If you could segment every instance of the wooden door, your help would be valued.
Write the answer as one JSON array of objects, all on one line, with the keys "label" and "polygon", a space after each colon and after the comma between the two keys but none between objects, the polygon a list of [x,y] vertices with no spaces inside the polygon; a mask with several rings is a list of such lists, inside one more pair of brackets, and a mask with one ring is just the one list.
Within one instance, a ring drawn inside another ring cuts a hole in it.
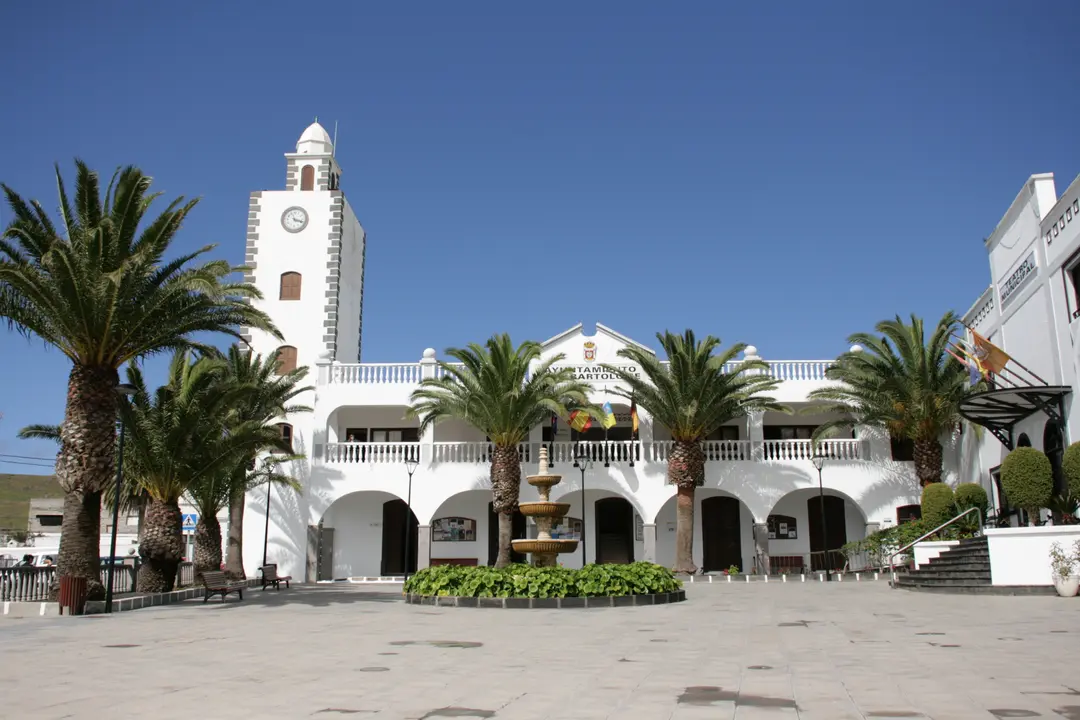
[{"label": "wooden door", "polygon": [[841,497],[826,495],[824,498],[825,522],[827,526],[827,549],[821,525],[822,521],[821,504],[819,496],[808,498],[807,505],[810,545],[811,553],[820,553],[811,555],[811,570],[826,570],[824,555],[820,554],[823,550],[828,550],[828,570],[841,570],[844,562],[840,549],[846,542],[846,525],[845,502]]},{"label": "wooden door", "polygon": [[399,499],[395,499],[383,503],[382,561],[381,576],[404,575],[405,538],[406,518],[410,519],[409,560],[409,573],[415,572],[417,563],[418,523],[415,516],[409,510],[405,502]]},{"label": "wooden door", "polygon": [[600,499],[595,502],[595,555],[597,563],[626,564],[634,561],[634,511],[632,506],[626,499],[618,497]]},{"label": "wooden door", "polygon": [[730,497],[708,497],[701,502],[701,520],[703,547],[702,571],[706,572],[727,570],[733,565],[745,572],[741,550],[741,505],[738,499]]}]

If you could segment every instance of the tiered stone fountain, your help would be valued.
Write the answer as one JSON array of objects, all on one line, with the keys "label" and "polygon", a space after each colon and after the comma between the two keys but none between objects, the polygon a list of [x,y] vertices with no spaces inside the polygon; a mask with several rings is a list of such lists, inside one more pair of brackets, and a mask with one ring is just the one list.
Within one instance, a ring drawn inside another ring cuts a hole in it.
[{"label": "tiered stone fountain", "polygon": [[538,474],[526,477],[528,484],[537,488],[540,498],[539,502],[519,502],[519,509],[522,514],[534,518],[538,529],[538,538],[513,540],[512,545],[515,552],[531,554],[531,563],[537,567],[552,567],[556,565],[556,555],[575,552],[578,544],[578,540],[562,539],[552,539],[550,532],[554,521],[565,516],[571,507],[569,503],[550,502],[550,489],[561,482],[561,475],[548,474],[548,447],[541,445],[540,452]]}]

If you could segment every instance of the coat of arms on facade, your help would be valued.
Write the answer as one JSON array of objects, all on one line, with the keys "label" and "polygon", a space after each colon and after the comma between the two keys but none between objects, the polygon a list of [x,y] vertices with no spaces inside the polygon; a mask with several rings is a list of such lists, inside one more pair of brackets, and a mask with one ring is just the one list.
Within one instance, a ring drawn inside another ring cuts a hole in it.
[{"label": "coat of arms on facade", "polygon": [[596,346],[594,342],[590,341],[586,341],[583,346],[584,356],[584,360],[588,362],[593,362],[596,358]]}]

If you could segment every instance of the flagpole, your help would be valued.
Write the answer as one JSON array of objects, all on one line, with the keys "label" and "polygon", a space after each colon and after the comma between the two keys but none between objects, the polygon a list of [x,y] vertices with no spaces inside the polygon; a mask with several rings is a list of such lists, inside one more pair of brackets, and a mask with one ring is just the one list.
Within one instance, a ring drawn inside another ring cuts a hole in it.
[{"label": "flagpole", "polygon": [[[1048,387],[1048,383],[1018,360],[1004,351],[998,348],[1001,352],[1005,353],[1009,360],[1013,362],[1039,382]],[[979,334],[970,326],[960,323],[974,335],[972,336]],[[986,342],[993,345],[987,338]]]}]

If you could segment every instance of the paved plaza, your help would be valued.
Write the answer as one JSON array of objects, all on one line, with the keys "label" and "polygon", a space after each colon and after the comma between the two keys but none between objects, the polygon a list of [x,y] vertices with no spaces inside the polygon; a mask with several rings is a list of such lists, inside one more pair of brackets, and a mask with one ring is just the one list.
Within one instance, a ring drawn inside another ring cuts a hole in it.
[{"label": "paved plaza", "polygon": [[244,602],[193,602],[102,617],[0,619],[0,717],[41,720],[56,718],[299,718],[372,717],[380,720],[418,718],[702,720],[897,718],[1080,718],[1080,599],[935,595],[893,590],[881,583],[687,585],[688,602],[667,606],[581,610],[488,610],[405,606],[397,587],[313,587],[245,594]]}]

